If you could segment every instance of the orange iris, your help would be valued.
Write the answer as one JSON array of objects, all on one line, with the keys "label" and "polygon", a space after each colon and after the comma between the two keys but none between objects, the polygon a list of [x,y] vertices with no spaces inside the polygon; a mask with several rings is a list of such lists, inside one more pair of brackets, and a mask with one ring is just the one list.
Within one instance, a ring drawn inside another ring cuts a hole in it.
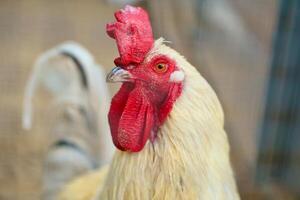
[{"label": "orange iris", "polygon": [[154,68],[155,72],[160,73],[165,73],[166,72],[168,68],[167,64],[161,63],[157,64],[156,64]]}]

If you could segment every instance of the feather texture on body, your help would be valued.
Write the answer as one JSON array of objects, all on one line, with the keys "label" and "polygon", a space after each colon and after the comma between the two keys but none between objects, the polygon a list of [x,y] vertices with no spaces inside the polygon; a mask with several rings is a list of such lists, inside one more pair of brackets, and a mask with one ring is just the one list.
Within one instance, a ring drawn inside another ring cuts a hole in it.
[{"label": "feather texture on body", "polygon": [[[200,73],[179,54],[174,50],[163,44],[163,39],[158,39],[146,57],[149,60],[157,55],[164,55],[174,60],[176,64],[184,74],[182,94],[178,97],[164,123],[159,127],[156,140],[152,142],[148,140],[143,149],[137,153],[117,150],[107,171],[101,169],[92,176],[88,175],[80,178],[66,187],[61,194],[60,200],[86,200],[90,199],[113,200],[165,200],[188,199],[223,200],[239,199],[234,177],[230,163],[228,139],[224,130],[224,118],[222,109],[219,101],[214,91]],[[81,193],[93,194],[89,196],[82,196]],[[73,197],[84,197],[82,198],[71,198]],[[81,190],[77,188],[86,188]]]}]

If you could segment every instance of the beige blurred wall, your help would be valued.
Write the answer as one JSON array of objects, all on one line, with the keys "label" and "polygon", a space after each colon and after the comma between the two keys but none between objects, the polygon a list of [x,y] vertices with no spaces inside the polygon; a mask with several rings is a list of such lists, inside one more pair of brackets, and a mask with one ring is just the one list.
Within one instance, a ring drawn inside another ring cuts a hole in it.
[{"label": "beige blurred wall", "polygon": [[42,170],[41,161],[45,139],[44,129],[38,125],[42,124],[41,120],[35,121],[33,131],[24,133],[21,128],[21,118],[22,100],[25,84],[32,68],[35,60],[42,52],[66,40],[75,40],[90,50],[98,62],[107,67],[107,69],[113,67],[113,60],[117,54],[117,50],[113,41],[106,36],[105,31],[105,24],[113,19],[113,12],[118,8],[107,5],[100,0],[87,0],[83,1],[77,0],[56,0],[52,1],[44,0],[0,0],[0,93],[1,91],[0,103],[0,200],[31,200],[40,199],[41,177]]}]

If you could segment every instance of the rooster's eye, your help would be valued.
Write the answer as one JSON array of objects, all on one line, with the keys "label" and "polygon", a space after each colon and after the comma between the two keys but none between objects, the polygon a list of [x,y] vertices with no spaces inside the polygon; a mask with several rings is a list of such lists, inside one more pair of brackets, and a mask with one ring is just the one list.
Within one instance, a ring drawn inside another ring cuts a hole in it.
[{"label": "rooster's eye", "polygon": [[165,73],[166,72],[168,68],[167,64],[161,63],[157,64],[156,64],[154,68],[154,71],[158,73]]}]

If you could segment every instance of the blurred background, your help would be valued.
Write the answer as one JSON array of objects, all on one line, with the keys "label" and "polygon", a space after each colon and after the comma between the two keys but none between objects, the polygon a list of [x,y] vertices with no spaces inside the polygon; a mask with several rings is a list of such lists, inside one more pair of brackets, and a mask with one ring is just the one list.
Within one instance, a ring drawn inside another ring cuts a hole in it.
[{"label": "blurred background", "polygon": [[[300,187],[300,80],[300,3],[296,0],[185,0],[147,0],[143,1],[125,0],[51,0],[0,0],[0,91],[0,200],[30,200],[41,199],[41,179],[43,171],[42,161],[45,151],[48,138],[43,132],[47,123],[47,117],[45,113],[46,101],[37,101],[34,126],[31,131],[24,132],[21,125],[22,103],[25,86],[37,57],[46,50],[67,40],[77,41],[89,50],[98,62],[108,71],[112,68],[114,59],[118,54],[115,44],[105,33],[105,23],[113,21],[113,12],[127,3],[144,7],[149,11],[156,38],[162,36],[173,43],[169,44],[183,54],[203,75],[215,89],[225,110],[226,129],[231,145],[231,157],[242,199],[299,199]],[[110,87],[111,95],[116,91],[117,87]]]}]

